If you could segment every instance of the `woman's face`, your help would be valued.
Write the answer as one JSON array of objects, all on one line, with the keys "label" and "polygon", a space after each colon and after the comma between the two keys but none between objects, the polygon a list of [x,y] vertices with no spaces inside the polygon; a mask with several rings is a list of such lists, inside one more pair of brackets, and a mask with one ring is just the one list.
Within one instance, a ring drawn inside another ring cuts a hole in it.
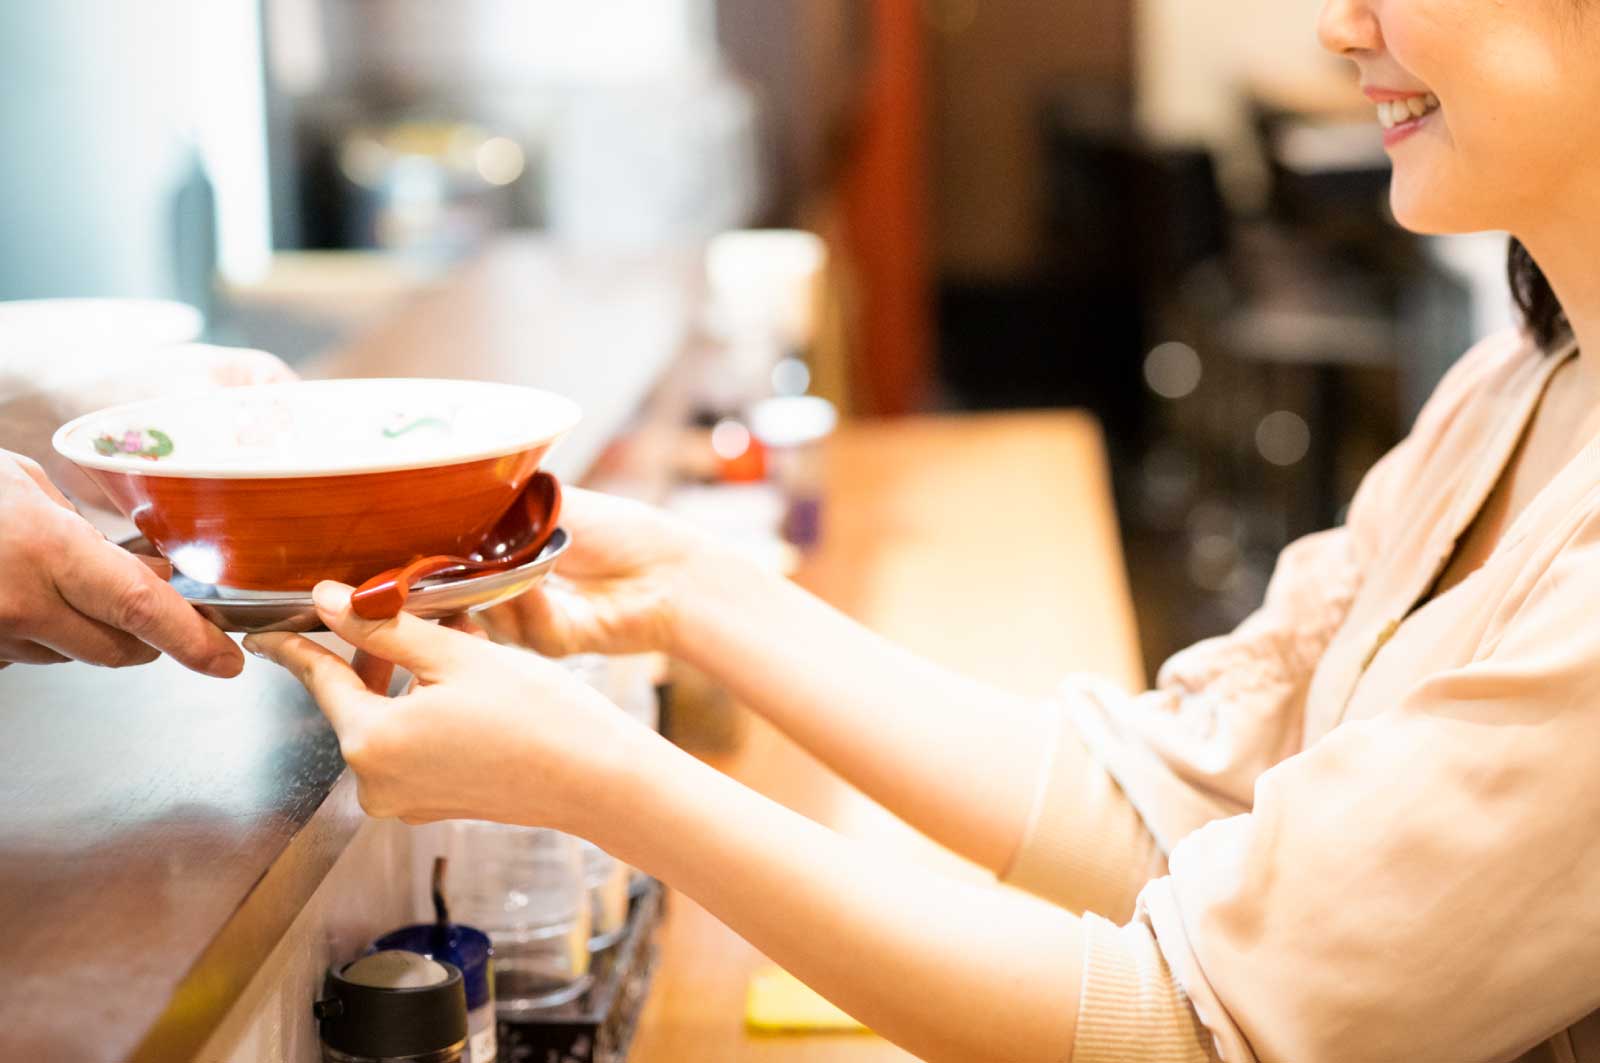
[{"label": "woman's face", "polygon": [[1363,90],[1375,102],[1393,167],[1391,201],[1396,218],[1410,230],[1433,233],[1504,229],[1520,233],[1542,226],[1573,207],[1575,195],[1600,200],[1600,66],[1600,12],[1600,0],[1325,0],[1318,31],[1324,48],[1353,60],[1360,69]]}]

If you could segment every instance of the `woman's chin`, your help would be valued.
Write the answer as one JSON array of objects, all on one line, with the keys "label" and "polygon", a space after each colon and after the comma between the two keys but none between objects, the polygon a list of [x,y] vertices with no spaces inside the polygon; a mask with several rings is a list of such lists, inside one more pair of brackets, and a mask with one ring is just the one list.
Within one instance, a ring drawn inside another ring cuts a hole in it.
[{"label": "woman's chin", "polygon": [[1441,197],[1425,187],[1414,187],[1397,176],[1391,186],[1390,195],[1391,212],[1397,224],[1409,231],[1421,235],[1441,235],[1471,231],[1478,227],[1461,224],[1461,219],[1452,217],[1451,212],[1443,208]]}]

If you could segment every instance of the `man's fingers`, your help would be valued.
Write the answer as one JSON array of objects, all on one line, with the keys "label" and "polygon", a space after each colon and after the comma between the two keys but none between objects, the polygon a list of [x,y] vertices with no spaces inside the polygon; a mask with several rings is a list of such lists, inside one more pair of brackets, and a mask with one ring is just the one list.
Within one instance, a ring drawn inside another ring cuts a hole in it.
[{"label": "man's fingers", "polygon": [[49,498],[64,508],[75,513],[76,509],[68,499],[50,479],[39,463],[23,455],[12,455],[19,468],[34,481]]},{"label": "man's fingers", "polygon": [[10,663],[19,663],[39,665],[65,663],[71,659],[48,648],[27,640],[0,638],[0,668]]},{"label": "man's fingers", "polygon": [[425,682],[436,681],[460,662],[463,648],[476,646],[475,640],[403,612],[388,620],[371,621],[354,614],[350,603],[352,588],[326,580],[314,587],[313,596],[319,615],[328,628],[359,649],[405,668]]},{"label": "man's fingers", "polygon": [[84,534],[63,543],[64,562],[58,569],[57,587],[63,598],[84,616],[127,634],[169,655],[193,670],[223,678],[239,674],[244,661],[235,643],[198,613],[169,585],[154,575],[146,566],[120,547]]},{"label": "man's fingers", "polygon": [[142,641],[125,632],[83,615],[66,602],[58,600],[30,631],[33,641],[48,649],[72,659],[103,667],[123,667],[148,664],[159,656],[157,651]]},{"label": "man's fingers", "polygon": [[252,634],[243,641],[246,649],[285,668],[308,689],[339,732],[373,696],[356,671],[335,653],[299,635],[276,632]]}]

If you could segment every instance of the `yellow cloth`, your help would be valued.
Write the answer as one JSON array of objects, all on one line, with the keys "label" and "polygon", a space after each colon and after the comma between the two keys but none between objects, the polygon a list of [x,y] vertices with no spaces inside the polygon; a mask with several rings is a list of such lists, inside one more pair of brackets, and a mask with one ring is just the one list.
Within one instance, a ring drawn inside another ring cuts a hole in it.
[{"label": "yellow cloth", "polygon": [[746,1003],[746,1024],[752,1030],[769,1033],[796,1032],[865,1032],[866,1028],[783,969],[773,965],[759,969],[750,980]]}]

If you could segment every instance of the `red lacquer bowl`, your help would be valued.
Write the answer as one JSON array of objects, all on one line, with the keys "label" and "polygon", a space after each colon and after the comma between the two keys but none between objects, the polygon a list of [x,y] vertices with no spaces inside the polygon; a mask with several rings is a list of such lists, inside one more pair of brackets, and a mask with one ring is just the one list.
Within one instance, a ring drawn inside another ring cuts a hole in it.
[{"label": "red lacquer bowl", "polygon": [[553,444],[578,421],[579,410],[569,399],[534,389],[472,381],[396,379],[320,381],[237,389],[112,407],[67,423],[54,436],[55,449],[81,467],[177,569],[194,580],[240,591],[303,590],[326,578],[357,585],[371,575],[428,554],[469,554],[518,495]]}]

